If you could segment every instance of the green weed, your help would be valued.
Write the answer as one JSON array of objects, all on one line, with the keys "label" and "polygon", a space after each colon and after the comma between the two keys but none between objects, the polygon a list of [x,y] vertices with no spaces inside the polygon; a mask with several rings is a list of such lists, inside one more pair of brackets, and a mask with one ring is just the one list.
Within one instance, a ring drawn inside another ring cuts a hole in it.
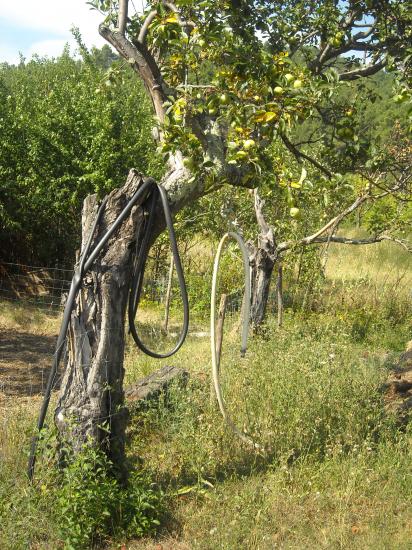
[{"label": "green weed", "polygon": [[66,548],[74,550],[93,547],[107,539],[108,536],[129,538],[152,534],[159,524],[159,517],[162,506],[162,495],[150,482],[147,477],[136,471],[131,473],[126,486],[122,486],[117,479],[110,474],[112,467],[105,454],[85,445],[84,450],[74,458],[67,467],[63,469],[61,483],[58,493],[58,503],[61,534]]}]

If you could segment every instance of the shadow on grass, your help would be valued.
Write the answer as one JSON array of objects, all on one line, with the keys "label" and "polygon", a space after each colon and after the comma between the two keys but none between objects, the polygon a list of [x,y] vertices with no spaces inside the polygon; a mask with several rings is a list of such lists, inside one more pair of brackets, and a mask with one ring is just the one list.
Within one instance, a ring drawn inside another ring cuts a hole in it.
[{"label": "shadow on grass", "polygon": [[[41,393],[45,390],[54,352],[56,336],[35,335],[27,332],[5,329],[0,332],[0,391],[6,395],[29,396]],[[60,379],[56,379],[54,388],[58,388]]]}]

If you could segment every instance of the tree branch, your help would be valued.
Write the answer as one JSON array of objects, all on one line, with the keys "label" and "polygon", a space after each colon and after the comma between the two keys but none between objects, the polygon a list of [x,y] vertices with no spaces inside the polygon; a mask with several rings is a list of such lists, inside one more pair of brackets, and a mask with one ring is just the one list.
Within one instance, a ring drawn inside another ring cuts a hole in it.
[{"label": "tree branch", "polygon": [[118,22],[117,26],[120,34],[123,35],[125,34],[126,25],[128,12],[128,0],[119,0],[118,17]]},{"label": "tree branch", "polygon": [[270,231],[270,227],[267,223],[264,217],[263,212],[264,201],[260,198],[257,187],[254,191],[254,204],[256,217],[257,221],[262,233],[266,234]]},{"label": "tree branch", "polygon": [[387,62],[386,58],[374,64],[369,65],[365,67],[361,67],[361,68],[346,72],[339,75],[340,80],[345,81],[350,81],[355,80],[362,77],[372,76],[378,72],[386,66]]},{"label": "tree branch", "polygon": [[[373,197],[369,194],[364,194],[357,198],[352,204],[339,214],[333,218],[326,224],[312,235],[303,238],[297,241],[287,241],[279,244],[278,249],[280,253],[296,246],[302,246],[311,244],[328,230],[331,229],[335,230],[342,220],[354,211],[365,202]],[[325,238],[327,242],[329,237]]]},{"label": "tree branch", "polygon": [[333,175],[331,171],[325,167],[316,160],[301,151],[293,144],[289,140],[286,135],[282,134],[280,136],[282,140],[291,153],[297,158],[305,159],[313,165],[319,170],[327,176],[328,178],[332,178]]},{"label": "tree branch", "polygon": [[352,245],[365,245],[378,243],[384,241],[388,241],[393,242],[403,247],[408,252],[412,253],[412,244],[411,244],[404,240],[396,238],[386,235],[379,235],[369,238],[359,239],[348,237],[342,236],[338,236],[318,237],[309,242],[304,244],[310,245],[313,244],[332,243]]},{"label": "tree branch", "polygon": [[290,57],[294,57],[292,56],[297,53],[297,52],[307,41],[316,36],[318,31],[316,30],[317,31],[313,31],[302,37],[300,41],[292,48],[291,47]]},{"label": "tree branch", "polygon": [[156,10],[152,10],[147,16],[140,30],[137,41],[141,44],[145,44],[146,38],[148,31],[150,25],[156,17],[158,13]]},{"label": "tree branch", "polygon": [[134,70],[138,73],[141,78],[152,101],[156,114],[160,121],[162,122],[165,114],[163,104],[166,100],[167,96],[173,92],[168,90],[163,80],[158,65],[144,44],[132,43],[123,35],[118,31],[110,29],[103,25],[99,25],[99,34],[110,43],[122,57],[132,64]]}]

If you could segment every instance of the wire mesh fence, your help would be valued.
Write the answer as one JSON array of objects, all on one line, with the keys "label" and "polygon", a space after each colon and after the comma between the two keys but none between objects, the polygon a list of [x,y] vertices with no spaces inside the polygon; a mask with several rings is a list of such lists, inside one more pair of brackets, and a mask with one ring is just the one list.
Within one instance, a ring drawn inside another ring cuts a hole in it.
[{"label": "wire mesh fence", "polygon": [[[4,261],[0,266],[0,305],[4,323],[0,320],[0,396],[31,396],[44,393],[53,356],[60,319],[73,274],[73,270],[54,266],[34,266]],[[179,336],[182,324],[182,312],[180,291],[175,271],[171,269],[170,256],[166,253],[149,257],[137,319],[139,333],[149,347],[160,350],[172,347]],[[211,273],[193,260],[184,257],[183,261],[188,280],[187,284],[191,306],[197,305],[191,315],[189,336],[206,339],[209,335],[209,321]],[[234,283],[228,295],[227,317],[239,315],[242,306],[243,290]],[[56,379],[55,390],[60,379]],[[7,323],[4,316],[9,316]]]},{"label": "wire mesh fence", "polygon": [[47,267],[33,266],[16,263],[6,263],[4,262],[0,264],[0,299],[15,302],[23,302],[47,309],[59,309],[62,304],[62,300],[65,293],[69,291],[73,270],[56,267]]}]

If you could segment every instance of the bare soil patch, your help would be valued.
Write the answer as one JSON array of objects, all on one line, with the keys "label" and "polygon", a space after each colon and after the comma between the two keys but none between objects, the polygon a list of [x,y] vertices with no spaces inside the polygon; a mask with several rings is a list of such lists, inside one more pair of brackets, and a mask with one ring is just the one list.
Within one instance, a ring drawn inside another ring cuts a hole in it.
[{"label": "bare soil patch", "polygon": [[[8,396],[31,396],[44,392],[46,385],[56,341],[56,336],[46,335],[40,335],[3,328],[0,332],[0,394]],[[60,381],[56,380],[56,387]]]}]

